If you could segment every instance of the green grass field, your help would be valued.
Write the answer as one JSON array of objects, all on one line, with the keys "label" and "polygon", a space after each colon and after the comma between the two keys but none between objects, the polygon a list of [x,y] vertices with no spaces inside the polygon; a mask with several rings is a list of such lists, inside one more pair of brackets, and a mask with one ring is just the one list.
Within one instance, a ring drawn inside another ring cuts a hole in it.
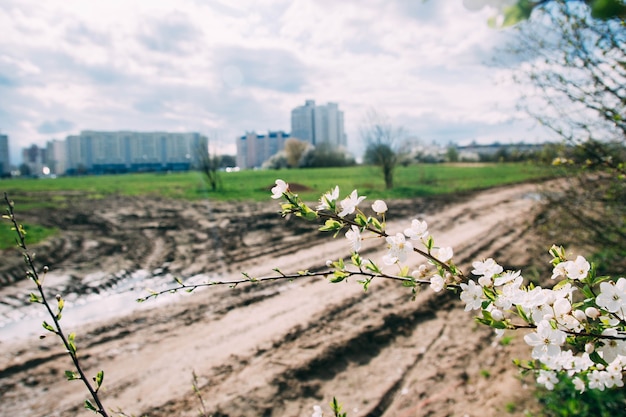
[{"label": "green grass field", "polygon": [[[168,198],[178,198],[194,200],[207,198],[221,200],[260,201],[269,199],[269,190],[277,177],[291,183],[299,183],[311,191],[300,192],[302,198],[309,200],[317,200],[321,194],[337,184],[345,195],[355,188],[373,198],[408,198],[451,193],[478,189],[548,177],[555,175],[554,168],[529,164],[468,164],[464,165],[444,164],[424,164],[397,168],[394,190],[385,190],[382,177],[376,167],[364,166],[333,168],[247,171],[222,173],[222,189],[213,193],[205,183],[201,174],[197,172],[162,174],[136,174],[101,176],[67,177],[52,179],[15,179],[0,181],[0,191],[7,192],[10,197],[28,205],[53,206],[63,203],[64,195],[77,194],[92,199],[115,193],[126,195],[157,195]],[[59,194],[51,201],[42,201],[36,196],[43,191],[47,194],[52,191]]]},{"label": "green grass field", "polygon": [[[376,167],[360,166],[341,168],[241,171],[221,174],[222,188],[214,193],[209,189],[200,173],[194,172],[163,174],[152,173],[102,176],[64,177],[53,179],[9,179],[0,181],[0,192],[8,194],[9,198],[15,201],[17,213],[36,208],[63,208],[71,198],[99,199],[111,194],[136,196],[149,195],[189,200],[208,199],[234,201],[270,201],[270,189],[277,178],[306,187],[299,195],[307,201],[317,201],[322,194],[336,185],[340,187],[342,198],[356,188],[360,195],[367,195],[369,199],[386,199],[423,197],[488,188],[496,186],[556,176],[556,171],[551,167],[528,164],[422,164],[397,168],[393,190],[385,190],[382,176]],[[55,232],[27,225],[33,231],[28,241],[33,243]],[[8,228],[0,228],[0,248],[13,245],[13,236],[7,237]]]}]

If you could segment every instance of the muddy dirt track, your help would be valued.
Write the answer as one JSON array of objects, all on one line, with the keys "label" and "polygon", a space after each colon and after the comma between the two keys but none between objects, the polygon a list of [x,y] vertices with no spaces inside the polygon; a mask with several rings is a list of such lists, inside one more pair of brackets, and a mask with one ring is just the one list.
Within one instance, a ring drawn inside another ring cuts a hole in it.
[{"label": "muddy dirt track", "polygon": [[[354,281],[332,284],[319,277],[235,287],[216,286],[184,296],[163,296],[137,310],[75,328],[79,354],[90,376],[102,368],[106,374],[102,394],[106,407],[136,416],[197,416],[201,405],[191,386],[194,371],[209,416],[310,416],[315,404],[323,405],[329,416],[328,401],[336,395],[350,417],[469,416],[523,415],[525,409],[536,407],[527,380],[520,380],[510,359],[530,355],[518,333],[508,345],[499,344],[490,330],[477,326],[454,297],[425,289],[412,300],[410,290],[392,282],[374,281],[367,293]],[[32,220],[62,228],[62,235],[35,247],[38,263],[52,266],[47,289],[75,301],[89,294],[101,294],[92,302],[107,305],[107,295],[142,270],[147,277],[177,277],[212,276],[224,280],[241,278],[241,270],[253,276],[269,276],[274,267],[286,272],[324,267],[326,260],[349,256],[350,246],[343,236],[333,239],[298,219],[281,219],[276,202],[241,205],[114,197],[89,202],[77,196],[66,210],[28,213],[22,221]],[[532,224],[540,204],[537,198],[537,185],[525,184],[445,199],[389,202],[387,232],[403,231],[413,217],[425,218],[438,246],[454,246],[456,263],[468,273],[470,261],[492,256],[508,269],[550,261],[545,251],[553,241],[539,247],[534,238]],[[88,396],[78,381],[66,382],[62,373],[72,367],[53,335],[41,340],[36,335],[20,341],[0,339],[0,416],[90,416],[81,406]],[[0,311],[34,309],[26,303],[30,284],[22,279],[24,267],[17,251],[4,251],[0,268]],[[385,252],[380,240],[365,241],[364,255],[379,261]],[[423,262],[415,256],[413,267]]]}]

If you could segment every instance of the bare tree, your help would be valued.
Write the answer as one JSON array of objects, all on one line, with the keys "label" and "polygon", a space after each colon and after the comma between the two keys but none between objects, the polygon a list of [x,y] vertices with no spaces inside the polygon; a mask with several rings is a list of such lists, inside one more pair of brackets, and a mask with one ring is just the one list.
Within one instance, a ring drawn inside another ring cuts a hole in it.
[{"label": "bare tree", "polygon": [[294,138],[290,138],[285,141],[284,149],[285,151],[288,166],[294,168],[299,166],[300,159],[301,159],[307,149],[311,146],[308,142],[304,141]]},{"label": "bare tree", "polygon": [[217,191],[220,186],[221,188],[221,179],[219,170],[221,163],[221,158],[216,154],[211,154],[208,140],[205,137],[198,142],[196,149],[197,162],[199,171],[202,173],[205,180],[210,187],[212,191]]},{"label": "bare tree", "polygon": [[370,164],[380,167],[382,173],[384,178],[386,190],[393,188],[394,180],[394,172],[399,160],[398,150],[402,139],[404,136],[403,128],[398,128],[393,126],[388,116],[370,109],[360,130],[361,137],[367,145],[364,157],[364,162]]}]

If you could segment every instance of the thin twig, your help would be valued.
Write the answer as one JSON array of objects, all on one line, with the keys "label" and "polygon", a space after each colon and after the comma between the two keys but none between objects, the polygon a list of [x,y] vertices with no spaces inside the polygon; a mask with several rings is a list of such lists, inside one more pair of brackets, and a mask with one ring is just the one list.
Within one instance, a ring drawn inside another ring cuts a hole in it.
[{"label": "thin twig", "polygon": [[[59,336],[71,359],[75,368],[79,375],[78,379],[82,380],[85,386],[96,404],[95,411],[104,417],[109,417],[99,397],[98,393],[99,385],[96,389],[91,385],[81,366],[76,353],[76,348],[73,342],[71,342],[65,334],[60,324],[60,314],[55,314],[46,297],[39,274],[36,268],[32,257],[28,250],[22,228],[18,223],[14,215],[13,204],[9,199],[6,191],[3,196],[7,206],[8,218],[12,223],[17,236],[17,245],[22,250],[25,261],[29,269],[27,275],[35,282],[40,298],[40,303],[44,305],[54,324],[52,332]],[[86,406],[91,403],[86,400]],[[44,268],[45,273],[48,268]]]}]

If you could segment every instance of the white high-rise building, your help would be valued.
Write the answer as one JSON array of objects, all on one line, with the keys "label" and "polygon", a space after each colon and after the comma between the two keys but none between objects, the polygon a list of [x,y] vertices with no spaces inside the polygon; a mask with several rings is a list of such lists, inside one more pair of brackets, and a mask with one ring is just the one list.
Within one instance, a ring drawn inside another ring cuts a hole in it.
[{"label": "white high-rise building", "polygon": [[65,173],[67,169],[67,142],[64,140],[54,139],[47,142],[46,149],[46,164],[50,170],[50,173],[60,175]]},{"label": "white high-rise building", "polygon": [[246,135],[239,137],[237,141],[237,166],[243,169],[256,168],[261,167],[263,163],[272,156],[284,149],[285,141],[291,136],[283,131],[271,131],[266,135],[258,134],[255,132],[246,132]]},{"label": "white high-rise building", "polygon": [[337,103],[329,103],[325,105],[315,105],[315,100],[306,100],[305,105],[294,108],[291,113],[291,136],[298,139],[306,141],[316,146],[325,143],[333,147],[347,147],[347,140],[344,130],[344,116],[343,112],[339,110]]}]

